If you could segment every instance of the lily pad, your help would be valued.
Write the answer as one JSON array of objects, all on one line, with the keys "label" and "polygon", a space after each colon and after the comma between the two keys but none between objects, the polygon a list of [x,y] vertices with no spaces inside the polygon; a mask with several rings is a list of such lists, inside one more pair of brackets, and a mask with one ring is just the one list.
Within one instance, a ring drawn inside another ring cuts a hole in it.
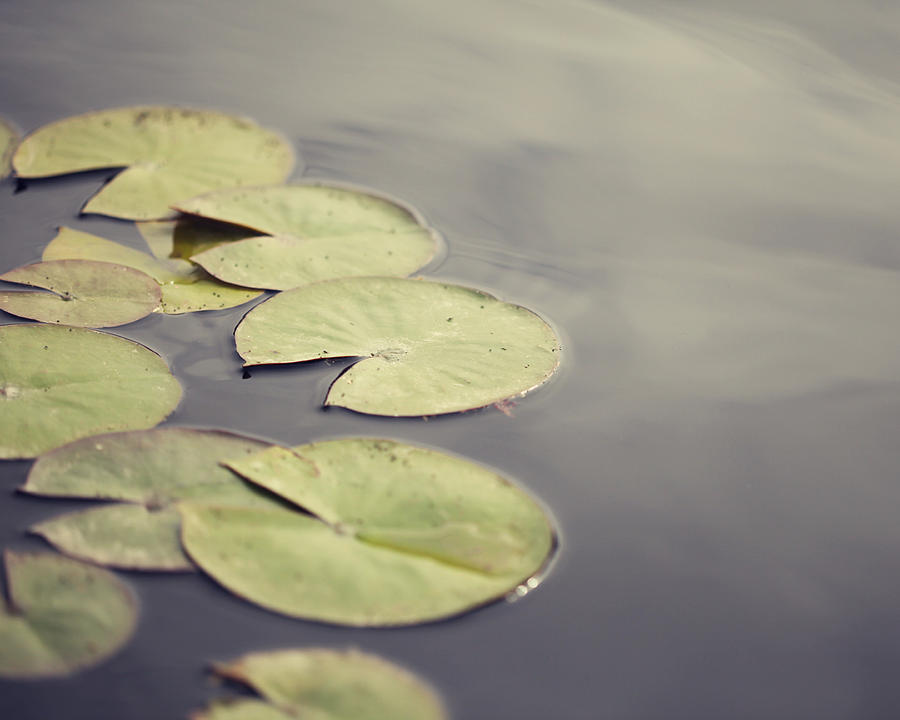
[{"label": "lily pad", "polygon": [[501,301],[486,293],[457,285],[409,279],[368,277],[325,281],[283,292],[253,308],[235,330],[237,350],[247,365],[299,362],[325,358],[364,357],[334,381],[323,404],[340,406],[364,413],[393,416],[419,416],[464,411],[522,395],[547,381],[558,366],[560,344],[550,325],[528,309]]},{"label": "lily pad", "polygon": [[200,567],[227,588],[252,602],[288,615],[338,624],[383,626],[419,623],[458,614],[486,603],[529,581],[543,566],[553,546],[553,534],[545,514],[529,496],[491,470],[439,452],[385,440],[353,438],[304,445],[292,450],[275,447],[227,465],[238,473],[303,508],[314,516],[277,508],[229,508],[181,502],[183,547]]},{"label": "lily pad", "polygon": [[[287,289],[326,279],[367,275],[408,276],[432,260],[437,247],[437,233],[427,226],[416,211],[370,191],[318,184],[232,189],[208,194],[176,205],[180,211],[242,226],[257,233],[247,231],[247,239],[199,252],[190,258],[221,280],[242,286],[279,290]],[[250,237],[262,233],[266,236]]]},{"label": "lily pad", "polygon": [[140,271],[152,277],[161,287],[160,311],[169,314],[178,314],[197,311],[229,308],[242,304],[259,296],[261,292],[236,287],[222,283],[194,264],[180,259],[162,260],[151,255],[92,234],[61,226],[57,235],[46,247],[42,256],[44,261],[67,259],[78,259],[117,263]]},{"label": "lily pad", "polygon": [[128,588],[109,571],[49,553],[16,553],[8,551],[4,553],[7,576],[8,605],[0,608],[0,678],[34,678],[64,675],[98,664],[119,650],[133,634],[137,616],[136,600]]},{"label": "lily pad", "polygon": [[0,309],[12,314],[43,322],[58,323],[81,327],[111,327],[133,322],[153,312],[159,305],[161,297],[160,286],[148,275],[132,268],[113,263],[84,260],[57,260],[37,263],[21,267],[0,275],[0,280],[42,288],[50,292],[14,291],[0,291]]},{"label": "lily pad", "polygon": [[378,656],[354,650],[341,651],[323,648],[293,649],[248,654],[231,663],[215,665],[215,670],[219,675],[248,685],[276,706],[292,712],[294,716],[310,720],[446,720],[447,714],[438,694],[416,675]]},{"label": "lily pad", "polygon": [[19,133],[6,121],[0,116],[0,179],[5,178],[9,173],[11,168],[10,161],[13,153],[19,141]]},{"label": "lily pad", "polygon": [[28,458],[82,437],[116,430],[148,428],[158,424],[177,406],[182,394],[181,387],[161,358],[143,345],[98,331],[54,325],[18,324],[0,326],[0,458]]},{"label": "lily pad", "polygon": [[193,566],[182,551],[179,538],[179,516],[172,504],[183,499],[199,499],[223,505],[262,507],[280,504],[219,463],[255,453],[268,446],[265,442],[228,432],[179,428],[159,428],[151,430],[125,432],[85,438],[44,454],[34,464],[21,491],[36,495],[125,501],[62,515],[30,528],[66,554],[113,567],[146,570],[191,570]]},{"label": "lily pad", "polygon": [[[296,715],[287,713],[266,702],[252,699],[240,699],[230,702],[218,702],[214,703],[204,710],[190,713],[189,720],[298,720]],[[310,720],[315,720],[311,715]]]},{"label": "lily pad", "polygon": [[295,160],[293,150],[285,139],[247,119],[217,112],[163,106],[117,108],[70,117],[47,125],[26,136],[13,156],[13,167],[18,176],[25,178],[44,177],[102,168],[128,168],[117,175],[86,203],[81,211],[134,220],[158,219],[172,216],[171,204],[211,190],[242,185],[255,185],[282,182],[292,170]]}]

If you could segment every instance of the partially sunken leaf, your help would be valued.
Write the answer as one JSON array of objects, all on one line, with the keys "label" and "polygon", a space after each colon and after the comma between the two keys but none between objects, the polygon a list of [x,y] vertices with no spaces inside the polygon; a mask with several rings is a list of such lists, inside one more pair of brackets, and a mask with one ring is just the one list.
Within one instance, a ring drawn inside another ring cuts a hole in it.
[{"label": "partially sunken leaf", "polygon": [[14,291],[0,291],[0,309],[12,314],[43,322],[58,323],[81,327],[111,327],[133,322],[153,312],[159,305],[161,297],[160,287],[154,279],[140,271],[118,264],[85,260],[56,260],[37,263],[21,267],[0,275],[0,280],[42,288],[50,292]]},{"label": "partially sunken leaf", "polygon": [[324,403],[365,413],[392,416],[419,416],[464,411],[521,395],[545,382],[558,367],[559,341],[550,326],[527,308],[503,302],[486,293],[461,286],[410,279],[369,277],[326,281],[283,292],[252,309],[235,330],[237,350],[247,365],[295,362],[338,357],[364,357],[334,381]]},{"label": "partially sunken leaf", "polygon": [[0,116],[0,179],[4,178],[10,173],[10,161],[19,139],[18,132],[6,121]]},{"label": "partially sunken leaf", "polygon": [[[435,255],[437,235],[414,210],[371,192],[343,187],[312,184],[226,190],[205,195],[176,205],[181,211],[246,227],[245,240],[198,252],[191,259],[222,280],[242,286],[281,290],[332,278],[374,275],[407,276],[423,266]],[[264,232],[264,237],[250,237]]]},{"label": "partially sunken leaf", "polygon": [[183,264],[177,261],[187,261],[194,255],[214,247],[246,238],[248,234],[245,228],[182,214],[177,220],[165,220],[137,222],[136,226],[155,257],[161,260],[174,260],[179,267]]},{"label": "partially sunken leaf", "polygon": [[314,720],[444,720],[447,716],[444,706],[435,691],[414,674],[377,656],[354,650],[340,651],[322,648],[294,649],[248,654],[231,663],[214,666],[216,672],[226,678],[244,683],[277,706],[293,712],[296,717]]},{"label": "partially sunken leaf", "polygon": [[21,491],[37,495],[125,501],[129,504],[110,504],[60,516],[36,525],[32,529],[68,555],[115,567],[146,570],[186,570],[194,567],[182,552],[179,537],[179,517],[172,504],[183,499],[199,499],[223,505],[266,507],[277,503],[220,464],[227,460],[238,460],[268,446],[262,441],[226,432],[177,428],[161,428],[153,430],[126,432],[85,438],[42,455],[33,466]]},{"label": "partially sunken leaf", "polygon": [[79,438],[109,431],[152,427],[162,421],[178,404],[183,390],[165,363],[157,354],[140,344],[98,331],[54,325],[20,324],[0,326],[0,458],[29,458]]},{"label": "partially sunken leaf", "polygon": [[134,632],[137,614],[134,597],[126,586],[108,571],[48,553],[15,553],[7,551],[4,555],[6,567],[8,605],[0,608],[0,678],[36,678],[64,675],[98,664],[120,649]]},{"label": "partially sunken leaf", "polygon": [[197,266],[185,260],[162,260],[140,251],[92,234],[61,226],[57,235],[46,247],[43,253],[43,260],[79,259],[115,263],[139,270],[153,278],[161,286],[161,297],[160,308],[164,313],[171,314],[227,308],[242,304],[259,296],[260,292],[239,288],[221,283]]},{"label": "partially sunken leaf", "polygon": [[402,625],[438,619],[466,611],[497,598],[536,575],[553,547],[553,534],[544,512],[529,496],[492,471],[459,458],[391,441],[360,438],[315,443],[290,450],[274,447],[228,465],[243,475],[318,517],[280,509],[225,508],[182,502],[182,542],[188,554],[202,569],[237,594],[270,609],[293,616],[347,625]]},{"label": "partially sunken leaf", "polygon": [[87,202],[81,211],[134,220],[160,219],[171,216],[171,204],[211,190],[229,187],[282,182],[294,166],[294,151],[281,136],[247,119],[216,112],[163,106],[146,106],[111,109],[72,117],[46,125],[27,136],[14,154],[13,167],[20,177],[44,177],[93,169],[127,167]]}]

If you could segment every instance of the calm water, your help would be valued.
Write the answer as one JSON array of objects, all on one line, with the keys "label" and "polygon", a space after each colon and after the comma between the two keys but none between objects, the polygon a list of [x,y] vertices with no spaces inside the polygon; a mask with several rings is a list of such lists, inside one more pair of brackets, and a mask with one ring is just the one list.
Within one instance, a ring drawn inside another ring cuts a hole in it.
[{"label": "calm water", "polygon": [[[12,720],[138,720],[182,717],[218,692],[203,672],[208,663],[247,651],[289,645],[356,645],[414,668],[444,691],[456,719],[769,720],[900,718],[900,441],[900,346],[897,329],[900,289],[900,12],[894,3],[828,0],[682,3],[493,0],[420,3],[407,0],[242,3],[6,0],[0,6],[0,112],[26,130],[70,114],[116,105],[159,102],[215,107],[252,116],[292,137],[306,160],[305,176],[348,180],[382,189],[415,204],[445,234],[450,254],[431,275],[485,288],[544,313],[565,336],[566,362],[555,382],[519,403],[512,419],[494,410],[429,421],[388,421],[317,407],[336,369],[323,366],[261,370],[242,381],[230,332],[245,310],[146,319],[116,331],[164,354],[187,392],[171,423],[232,428],[292,444],[339,434],[385,435],[444,448],[498,467],[535,492],[552,508],[563,533],[560,559],[543,587],[515,604],[501,603],[454,621],[401,630],[349,630],[286,619],[240,602],[201,577],[128,575],[144,605],[138,636],[114,661],[65,681],[0,684],[0,717]],[[61,223],[140,246],[130,224],[75,215],[106,172],[31,184],[16,196],[11,181],[0,183],[2,269],[35,260]],[[0,466],[0,547],[41,547],[24,529],[74,503],[38,501],[14,495],[29,464],[17,461]]]}]

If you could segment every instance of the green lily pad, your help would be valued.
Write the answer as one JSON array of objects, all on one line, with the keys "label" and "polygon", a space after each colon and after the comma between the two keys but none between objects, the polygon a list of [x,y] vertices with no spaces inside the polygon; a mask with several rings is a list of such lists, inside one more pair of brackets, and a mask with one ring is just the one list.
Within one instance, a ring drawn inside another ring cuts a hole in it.
[{"label": "green lily pad", "polygon": [[179,536],[180,519],[172,504],[183,499],[199,499],[223,505],[262,507],[280,504],[219,463],[255,453],[268,446],[265,442],[227,432],[181,428],[159,428],[151,430],[125,432],[85,438],[44,454],[34,464],[21,491],[36,495],[126,501],[65,514],[30,528],[67,555],[114,567],[145,570],[190,570],[194,567],[182,551]]},{"label": "green lily pad", "polygon": [[15,128],[0,116],[0,179],[5,178],[9,173],[11,168],[10,161],[13,153],[19,141],[19,135]]},{"label": "green lily pad", "polygon": [[51,292],[13,291],[0,291],[0,309],[12,314],[43,322],[59,323],[81,327],[111,327],[133,322],[153,312],[160,304],[161,295],[160,286],[148,275],[132,268],[113,263],[84,260],[56,260],[37,263],[21,267],[0,275],[0,280],[42,288]]},{"label": "green lily pad", "polygon": [[[218,702],[211,704],[208,708],[189,714],[189,720],[298,720],[296,715],[287,713],[266,702],[250,699],[239,699],[231,702]],[[310,716],[308,720],[314,720],[314,716]]]},{"label": "green lily pad", "polygon": [[0,678],[35,678],[65,675],[98,664],[119,650],[134,633],[137,615],[136,602],[128,587],[109,572],[96,567],[48,553],[16,553],[8,551],[4,553],[7,577],[8,606],[0,607]]},{"label": "green lily pad", "polygon": [[501,301],[486,293],[461,286],[410,279],[369,277],[325,281],[283,292],[253,308],[235,330],[237,350],[247,365],[299,362],[325,358],[364,357],[334,381],[323,404],[340,406],[364,413],[393,416],[419,416],[464,411],[522,395],[547,381],[559,364],[559,341],[547,323],[528,309]]},{"label": "green lily pad", "polygon": [[221,280],[243,286],[267,289],[282,290],[326,279],[367,275],[408,276],[432,260],[437,246],[437,235],[414,210],[369,191],[317,184],[255,188],[240,188],[215,192],[175,205],[181,211],[242,226],[256,232],[244,231],[247,239],[199,252],[190,258]]},{"label": "green lily pad", "polygon": [[13,156],[13,169],[22,178],[44,177],[102,168],[127,168],[107,184],[86,203],[81,211],[134,220],[158,219],[172,216],[171,204],[211,190],[242,185],[255,185],[282,182],[292,170],[295,160],[292,148],[280,135],[262,128],[250,120],[217,112],[162,106],[116,108],[67,118],[47,125],[26,136]]},{"label": "green lily pad", "polygon": [[18,324],[0,326],[0,458],[29,458],[78,438],[116,430],[149,428],[161,422],[178,404],[183,390],[158,354],[137,343],[98,331],[54,325]]},{"label": "green lily pad", "polygon": [[215,665],[215,670],[219,675],[248,685],[276,706],[292,712],[296,717],[312,720],[446,720],[447,713],[437,693],[416,675],[377,656],[355,650],[341,651],[323,648],[293,649],[248,654],[231,663]]},{"label": "green lily pad", "polygon": [[261,292],[236,287],[222,283],[194,264],[180,259],[162,260],[151,255],[92,234],[61,226],[57,235],[45,248],[42,257],[44,261],[68,259],[77,259],[110,262],[136,269],[152,277],[161,287],[160,311],[169,314],[178,314],[197,311],[229,308],[242,304],[259,296]]},{"label": "green lily pad", "polygon": [[309,444],[291,450],[275,447],[227,465],[244,477],[295,503],[316,517],[280,508],[228,508],[191,502],[178,505],[182,516],[182,543],[189,556],[206,572],[234,593],[265,607],[292,616],[346,625],[377,626],[413,624],[455,615],[493,600],[532,578],[544,564],[553,546],[553,534],[543,510],[527,495],[491,470],[442,453],[386,440],[356,438]]}]

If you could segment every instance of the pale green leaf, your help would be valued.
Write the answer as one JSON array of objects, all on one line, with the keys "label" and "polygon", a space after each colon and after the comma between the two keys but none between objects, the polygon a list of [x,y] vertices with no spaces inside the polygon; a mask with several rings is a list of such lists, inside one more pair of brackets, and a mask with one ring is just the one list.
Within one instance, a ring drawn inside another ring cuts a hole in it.
[{"label": "pale green leaf", "polygon": [[544,564],[553,547],[553,533],[543,510],[526,494],[489,469],[434,451],[385,440],[355,438],[303,445],[293,451],[277,447],[229,464],[232,469],[319,517],[277,508],[228,508],[181,502],[183,544],[189,556],[205,571],[233,592],[265,607],[288,615],[347,625],[400,625],[428,621],[460,613],[497,598],[533,577]]},{"label": "pale green leaf", "polygon": [[177,406],[182,394],[181,387],[159,355],[138,343],[98,331],[54,325],[17,324],[0,326],[0,458],[32,457],[73,440],[103,432],[151,427],[159,423]]},{"label": "pale green leaf", "polygon": [[428,227],[416,211],[372,192],[346,187],[308,184],[254,188],[242,188],[215,192],[178,204],[178,209],[206,218],[229,222],[247,228],[244,240],[199,252],[190,258],[221,280],[248,287],[282,290],[326,279],[367,275],[407,276],[424,266],[435,255],[438,234]]},{"label": "pale green leaf", "polygon": [[177,314],[196,311],[228,308],[242,304],[259,296],[261,292],[236,287],[219,282],[199,267],[185,260],[176,259],[162,260],[151,255],[92,234],[61,226],[57,235],[44,249],[43,260],[80,259],[115,263],[139,270],[153,278],[161,287],[161,311],[168,314]]},{"label": "pale green leaf", "polygon": [[96,567],[48,553],[15,553],[8,551],[4,553],[9,604],[0,608],[0,678],[34,678],[64,675],[98,664],[120,649],[133,634],[137,615],[136,602],[128,587],[109,572]]},{"label": "pale green leaf", "polygon": [[198,499],[224,505],[265,507],[280,504],[221,465],[222,461],[235,460],[266,448],[268,443],[227,432],[181,428],[158,428],[153,430],[116,433],[85,438],[44,454],[34,464],[21,491],[36,495],[125,501],[129,504],[109,504],[59,516],[31,528],[68,555],[115,567],[146,570],[186,570],[194,567],[182,552],[178,534],[179,518],[171,504],[183,499]]},{"label": "pale green leaf", "polygon": [[19,141],[19,135],[16,129],[0,116],[0,179],[4,178],[9,174],[11,167],[10,162],[14,151]]},{"label": "pale green leaf", "polygon": [[39,128],[24,139],[13,156],[13,167],[20,177],[44,177],[99,168],[126,168],[87,202],[81,211],[135,220],[157,219],[171,216],[171,204],[211,190],[229,187],[282,182],[292,170],[295,158],[292,148],[280,135],[262,128],[250,120],[217,112],[164,106],[117,108],[70,117]]},{"label": "pale green leaf", "polygon": [[559,364],[559,341],[548,324],[528,309],[501,301],[484,292],[460,286],[420,280],[369,277],[325,281],[283,292],[253,308],[235,330],[237,350],[247,365],[299,362],[325,358],[364,357],[334,381],[324,402],[365,413],[393,416],[420,416],[462,411],[487,405],[525,394],[548,380]]},{"label": "pale green leaf", "polygon": [[416,675],[380,657],[355,650],[340,651],[326,648],[309,648],[252,653],[226,664],[216,664],[215,671],[222,676],[248,685],[276,706],[292,712],[296,717],[311,720],[443,720],[448,716],[438,694]]},{"label": "pale green leaf", "polygon": [[[189,720],[300,720],[296,715],[287,713],[266,702],[253,699],[237,699],[231,702],[217,702],[212,704],[206,709],[189,714]],[[313,716],[307,716],[301,720],[318,720]]]},{"label": "pale green leaf", "polygon": [[14,269],[0,276],[0,280],[41,288],[50,292],[18,291],[0,291],[0,309],[15,315],[43,322],[58,323],[81,327],[110,327],[130,323],[151,313],[159,306],[161,295],[160,286],[148,275],[130,267],[114,263],[72,259],[40,262]]}]

